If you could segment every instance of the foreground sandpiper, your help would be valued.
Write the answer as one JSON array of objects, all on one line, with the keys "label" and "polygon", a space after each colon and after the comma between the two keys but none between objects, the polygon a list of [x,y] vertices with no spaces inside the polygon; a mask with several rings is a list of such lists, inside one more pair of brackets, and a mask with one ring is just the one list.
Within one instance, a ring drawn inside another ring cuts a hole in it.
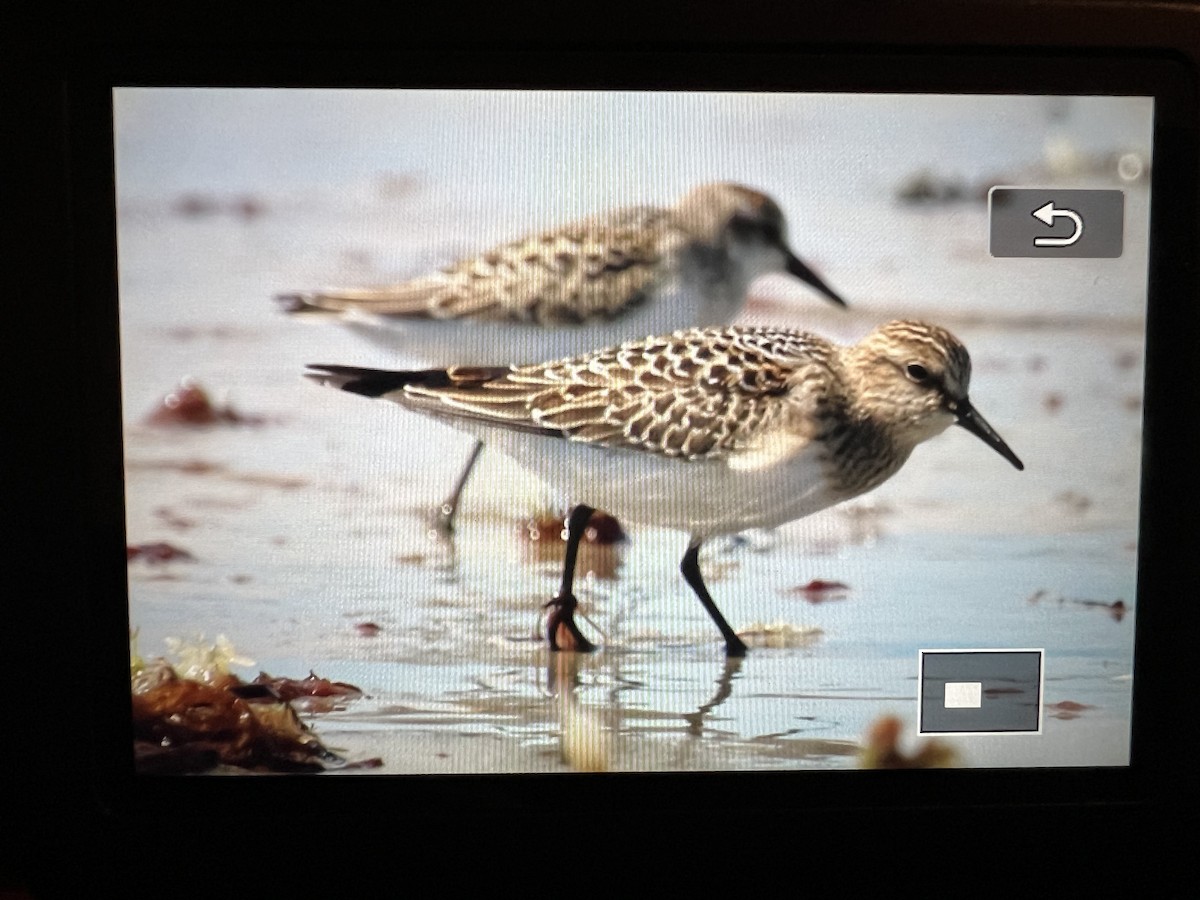
[{"label": "foreground sandpiper", "polygon": [[[548,359],[583,353],[628,339],[685,327],[730,323],[743,309],[750,283],[762,275],[785,272],[797,277],[840,306],[845,302],[788,248],[784,215],[777,203],[765,194],[739,184],[715,183],[694,188],[671,207],[638,206],[616,210],[518,239],[424,276],[386,287],[283,294],[276,298],[288,312],[309,318],[333,318],[373,342],[439,364],[467,365],[502,354],[513,359]],[[449,531],[462,487],[481,448],[478,442],[453,492],[441,509],[443,527]]]},{"label": "foreground sandpiper", "polygon": [[547,633],[552,649],[593,649],[574,623],[573,575],[577,547],[593,508],[601,508],[626,521],[683,530],[691,536],[680,570],[722,633],[729,656],[744,655],[746,647],[720,613],[702,581],[698,557],[701,544],[714,536],[781,525],[867,492],[895,475],[917,445],[956,423],[983,440],[1019,470],[1024,465],[967,399],[971,365],[966,348],[944,328],[920,322],[893,321],[876,329],[857,344],[841,347],[811,333],[775,327],[692,329],[547,363],[504,367],[465,367],[399,372],[313,364],[309,378],[353,393],[384,398],[445,421],[492,442],[576,503],[568,522],[568,544],[561,589],[552,601]]}]

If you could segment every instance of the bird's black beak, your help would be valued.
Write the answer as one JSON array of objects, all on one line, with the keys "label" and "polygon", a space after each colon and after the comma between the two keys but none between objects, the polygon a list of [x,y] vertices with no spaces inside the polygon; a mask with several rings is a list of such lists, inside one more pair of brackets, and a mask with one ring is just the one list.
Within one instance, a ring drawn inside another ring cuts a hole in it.
[{"label": "bird's black beak", "polygon": [[846,307],[845,301],[816,275],[805,263],[784,247],[784,252],[786,256],[786,271],[816,289],[830,300],[839,306]]},{"label": "bird's black beak", "polygon": [[973,407],[967,398],[956,401],[950,401],[947,405],[947,409],[956,416],[956,423],[985,442],[1012,464],[1017,470],[1024,470],[1024,465],[994,429],[990,425]]}]

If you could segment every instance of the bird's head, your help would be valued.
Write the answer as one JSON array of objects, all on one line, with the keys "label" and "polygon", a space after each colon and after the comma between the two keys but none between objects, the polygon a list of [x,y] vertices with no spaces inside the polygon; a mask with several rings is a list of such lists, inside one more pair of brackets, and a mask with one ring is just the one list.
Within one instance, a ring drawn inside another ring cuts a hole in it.
[{"label": "bird's head", "polygon": [[678,204],[680,219],[705,243],[726,248],[730,254],[742,264],[749,280],[768,273],[786,272],[803,281],[840,306],[845,306],[845,301],[793,253],[788,245],[786,220],[778,204],[766,194],[739,184],[723,182],[703,185],[692,190]]},{"label": "bird's head", "polygon": [[946,330],[932,324],[910,321],[893,321],[875,330],[848,352],[849,373],[859,401],[874,419],[888,429],[901,444],[911,448],[957,424],[981,439],[1019,470],[1025,467],[1000,436],[974,408],[968,397],[971,367],[969,354],[961,342]]}]

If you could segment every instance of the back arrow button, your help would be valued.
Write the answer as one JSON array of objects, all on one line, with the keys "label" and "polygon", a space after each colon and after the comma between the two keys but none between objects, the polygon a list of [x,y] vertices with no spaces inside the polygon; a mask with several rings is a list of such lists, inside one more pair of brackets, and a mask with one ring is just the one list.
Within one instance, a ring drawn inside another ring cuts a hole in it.
[{"label": "back arrow button", "polygon": [[1049,226],[1053,227],[1054,220],[1059,217],[1071,219],[1074,223],[1074,230],[1071,235],[1064,237],[1034,237],[1034,245],[1041,247],[1063,247],[1075,244],[1083,234],[1083,221],[1079,214],[1073,210],[1064,208],[1056,209],[1052,200],[1033,212],[1033,216]]}]

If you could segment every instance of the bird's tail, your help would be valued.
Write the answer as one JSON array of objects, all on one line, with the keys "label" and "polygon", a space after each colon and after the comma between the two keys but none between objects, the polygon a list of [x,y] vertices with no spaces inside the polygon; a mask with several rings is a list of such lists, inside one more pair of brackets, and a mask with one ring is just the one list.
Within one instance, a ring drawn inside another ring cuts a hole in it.
[{"label": "bird's tail", "polygon": [[286,314],[303,316],[339,316],[347,313],[377,316],[409,318],[440,318],[442,314],[436,304],[431,305],[433,298],[446,289],[448,283],[445,277],[430,277],[389,286],[292,292],[276,294],[274,300]]},{"label": "bird's tail", "polygon": [[282,311],[288,314],[304,315],[321,314],[326,316],[339,314],[341,310],[332,308],[322,303],[323,295],[312,292],[297,292],[276,294],[273,299],[279,306]]},{"label": "bird's tail", "polygon": [[367,397],[379,397],[401,390],[410,385],[428,388],[459,388],[475,386],[501,376],[510,370],[506,368],[464,367],[403,371],[363,368],[339,365],[309,364],[306,376],[315,382]]}]

